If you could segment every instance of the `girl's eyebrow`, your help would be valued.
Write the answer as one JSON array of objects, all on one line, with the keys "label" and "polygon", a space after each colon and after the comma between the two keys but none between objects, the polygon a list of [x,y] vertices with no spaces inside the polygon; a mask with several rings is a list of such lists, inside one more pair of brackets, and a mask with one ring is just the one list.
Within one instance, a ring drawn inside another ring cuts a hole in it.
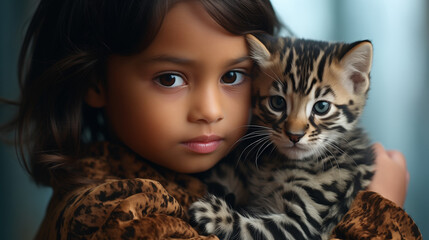
[{"label": "girl's eyebrow", "polygon": [[192,64],[194,61],[190,59],[182,58],[166,55],[158,55],[160,56],[156,56],[152,58],[151,57],[149,61],[160,62],[169,62],[177,64],[181,64],[188,65]]},{"label": "girl's eyebrow", "polygon": [[243,62],[250,61],[251,61],[251,57],[249,56],[244,56],[236,59],[232,59],[234,60],[230,61],[228,65],[235,65]]}]

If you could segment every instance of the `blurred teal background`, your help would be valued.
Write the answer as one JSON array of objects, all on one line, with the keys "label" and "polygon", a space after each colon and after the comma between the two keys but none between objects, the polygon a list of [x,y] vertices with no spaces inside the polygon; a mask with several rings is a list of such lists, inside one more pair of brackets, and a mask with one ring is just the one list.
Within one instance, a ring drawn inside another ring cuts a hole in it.
[{"label": "blurred teal background", "polygon": [[[387,149],[398,149],[405,154],[411,176],[405,208],[416,222],[424,236],[429,236],[429,93],[429,3],[424,0],[357,0],[353,1],[325,0],[272,0],[278,14],[297,36],[314,39],[350,42],[369,38],[374,44],[374,60],[370,95],[362,122],[374,141],[381,142]],[[43,217],[51,192],[49,188],[37,187],[21,167],[16,159],[15,150],[10,146],[0,142],[0,239],[32,239]],[[18,88],[16,72],[16,65],[19,47],[31,14],[37,1],[25,0],[1,0],[0,5],[0,96],[11,99],[16,99],[18,95]],[[2,105],[0,109],[0,121],[4,122],[12,116],[13,108]]]}]

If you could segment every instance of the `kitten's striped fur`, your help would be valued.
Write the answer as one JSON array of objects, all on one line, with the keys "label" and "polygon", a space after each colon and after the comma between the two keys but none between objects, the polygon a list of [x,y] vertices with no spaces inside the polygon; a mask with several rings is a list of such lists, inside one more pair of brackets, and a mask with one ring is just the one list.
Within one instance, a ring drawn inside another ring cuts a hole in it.
[{"label": "kitten's striped fur", "polygon": [[211,171],[206,181],[215,186],[224,186],[218,196],[210,195],[192,205],[190,211],[191,217],[197,227],[205,233],[213,233],[225,239],[327,239],[333,229],[348,209],[357,192],[367,187],[373,174],[373,154],[367,136],[356,124],[364,107],[369,87],[369,76],[372,58],[372,44],[368,41],[362,41],[349,44],[320,42],[307,40],[286,38],[275,38],[264,35],[256,37],[249,35],[247,38],[250,48],[251,55],[258,65],[260,71],[253,81],[252,123],[247,134],[232,153],[224,161]]}]

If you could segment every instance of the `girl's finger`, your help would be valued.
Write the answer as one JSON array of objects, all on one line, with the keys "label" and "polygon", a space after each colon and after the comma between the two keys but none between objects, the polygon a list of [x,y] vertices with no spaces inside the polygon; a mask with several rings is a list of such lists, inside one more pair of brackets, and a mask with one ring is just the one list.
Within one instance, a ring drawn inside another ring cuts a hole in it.
[{"label": "girl's finger", "polygon": [[375,152],[376,156],[381,156],[379,157],[386,155],[387,153],[382,144],[378,143],[374,143],[373,146],[374,154]]},{"label": "girl's finger", "polygon": [[391,150],[387,151],[388,156],[398,164],[403,167],[406,168],[406,159],[404,155],[400,152],[395,150]]}]

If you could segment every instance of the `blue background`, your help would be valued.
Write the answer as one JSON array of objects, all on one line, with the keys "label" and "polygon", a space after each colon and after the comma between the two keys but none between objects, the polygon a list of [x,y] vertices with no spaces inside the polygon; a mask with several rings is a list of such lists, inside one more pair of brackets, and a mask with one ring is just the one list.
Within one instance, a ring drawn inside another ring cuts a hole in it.
[{"label": "blue background", "polygon": [[[371,40],[374,45],[374,60],[370,95],[362,122],[374,141],[380,142],[390,149],[398,149],[405,154],[411,176],[405,208],[417,223],[424,237],[429,234],[429,157],[429,65],[429,2],[422,0],[363,0],[349,1],[327,0],[272,0],[278,14],[297,36],[322,40],[350,42],[365,39]],[[0,142],[0,239],[33,239],[43,216],[52,191],[48,188],[37,187],[21,167],[16,159],[15,150],[9,145]],[[18,89],[16,73],[16,65],[19,48],[32,12],[37,1],[21,0],[1,0],[0,5],[0,97],[16,99],[18,95]],[[0,104],[0,123],[10,119],[14,109]]]}]

